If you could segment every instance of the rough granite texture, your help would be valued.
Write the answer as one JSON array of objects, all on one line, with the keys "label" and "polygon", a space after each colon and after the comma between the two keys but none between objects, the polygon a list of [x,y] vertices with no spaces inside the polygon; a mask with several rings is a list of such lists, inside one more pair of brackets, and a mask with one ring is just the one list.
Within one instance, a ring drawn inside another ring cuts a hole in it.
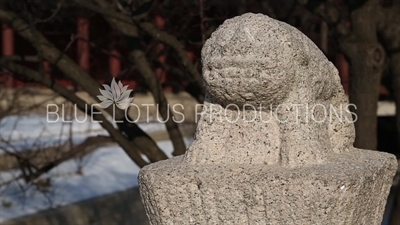
[{"label": "rough granite texture", "polygon": [[139,175],[140,191],[151,225],[178,224],[366,224],[381,224],[386,199],[398,164],[393,155],[372,151],[352,148],[355,134],[347,99],[344,94],[337,71],[315,44],[297,29],[287,24],[270,18],[264,15],[248,13],[225,21],[206,42],[202,51],[203,74],[207,91],[206,98],[194,141],[184,155],[143,167]]}]

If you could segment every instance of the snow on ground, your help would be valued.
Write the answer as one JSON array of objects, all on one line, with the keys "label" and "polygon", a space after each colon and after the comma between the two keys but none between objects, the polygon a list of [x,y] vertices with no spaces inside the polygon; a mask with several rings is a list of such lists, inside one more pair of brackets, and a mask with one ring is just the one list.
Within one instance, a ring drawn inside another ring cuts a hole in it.
[{"label": "snow on ground", "polygon": [[378,104],[377,111],[377,115],[380,116],[395,116],[396,112],[396,107],[394,102],[392,101],[379,101]]},{"label": "snow on ground", "polygon": [[[72,159],[61,164],[41,179],[49,178],[51,188],[40,188],[34,185],[24,185],[23,181],[6,184],[10,180],[19,174],[19,170],[0,172],[0,222],[6,220],[38,212],[38,211],[69,204],[94,197],[128,189],[137,186],[137,176],[139,169],[128,157],[120,147],[116,145],[100,148],[96,151],[80,159]],[[67,140],[71,128],[73,134],[72,139],[75,144],[82,142],[87,136],[107,134],[98,123],[87,122],[83,123],[74,122],[70,128],[69,124],[60,122],[48,123],[45,116],[9,116],[0,121],[0,149],[9,147],[4,144],[4,140],[15,146],[17,151],[27,150],[31,146],[47,146],[56,144],[61,140]],[[165,131],[165,124],[138,124],[146,132],[154,132]],[[167,155],[171,156],[173,148],[169,140],[156,142],[157,144]],[[187,137],[184,142],[188,145],[193,139]]]},{"label": "snow on ground", "polygon": [[[108,133],[103,129],[99,123],[90,121],[90,118],[84,122],[77,122],[85,120],[83,118],[79,118],[71,122],[63,122],[60,120],[56,122],[48,122],[48,117],[37,115],[28,115],[26,116],[9,116],[0,120],[0,141],[12,142],[13,147],[17,147],[17,150],[26,150],[23,145],[27,145],[27,149],[31,149],[34,146],[46,147],[59,144],[68,140],[70,132],[73,133],[73,140],[74,144],[78,144],[84,141],[86,137],[96,135],[108,135]],[[143,123],[138,125],[139,127],[149,133],[160,131],[166,131],[164,124],[158,123]],[[0,147],[6,148],[5,144],[0,142]]]}]

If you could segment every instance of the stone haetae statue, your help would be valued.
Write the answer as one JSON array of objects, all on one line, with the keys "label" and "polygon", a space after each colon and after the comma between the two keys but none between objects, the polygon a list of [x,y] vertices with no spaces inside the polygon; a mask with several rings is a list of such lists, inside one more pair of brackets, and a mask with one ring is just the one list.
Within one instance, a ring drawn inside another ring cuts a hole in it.
[{"label": "stone haetae statue", "polygon": [[[295,166],[310,163],[323,163],[330,152],[341,152],[350,150],[354,140],[354,129],[346,98],[341,85],[337,70],[312,41],[294,27],[261,14],[247,14],[228,20],[215,31],[205,44],[202,51],[203,74],[207,91],[206,101],[202,117],[198,125],[196,139],[189,149],[186,160],[201,163],[211,160],[203,154],[211,154],[213,159],[218,156],[221,160],[242,163],[257,163],[290,165]],[[235,115],[243,111],[243,104],[250,104],[249,111],[255,111],[256,120],[261,122],[246,122],[242,115]],[[232,123],[220,116],[241,119]],[[218,106],[222,106],[224,110],[217,110]],[[225,107],[231,104],[239,107]]]},{"label": "stone haetae statue", "polygon": [[152,164],[143,168],[139,175],[140,190],[151,224],[336,224],[380,224],[386,200],[397,165],[394,155],[353,148],[354,126],[347,99],[343,92],[337,70],[311,40],[294,27],[260,14],[248,14],[226,20],[206,42],[202,51],[203,75],[207,93],[195,138],[185,155]]}]

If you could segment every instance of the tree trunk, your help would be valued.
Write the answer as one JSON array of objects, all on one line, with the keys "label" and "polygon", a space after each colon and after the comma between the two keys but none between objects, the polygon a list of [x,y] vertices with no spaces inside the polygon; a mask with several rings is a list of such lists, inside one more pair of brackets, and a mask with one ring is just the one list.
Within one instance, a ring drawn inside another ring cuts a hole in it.
[{"label": "tree trunk", "polygon": [[[385,20],[381,23],[380,30],[380,34],[383,40],[389,59],[389,67],[393,80],[393,86],[392,86],[395,98],[396,106],[396,120],[397,130],[400,131],[400,25],[400,1],[399,0],[392,2],[393,4],[385,6],[387,7],[383,9],[383,13],[385,16]],[[398,139],[400,140],[400,135]],[[399,136],[400,132],[398,132]]]},{"label": "tree trunk", "polygon": [[[138,31],[138,29],[135,24],[131,23],[124,22],[112,17],[105,16],[106,21],[112,26],[120,31],[125,35],[131,38],[133,43],[133,49],[130,54],[130,58],[137,67],[153,95],[155,102],[158,106],[158,109],[161,115],[166,121],[165,125],[174,148],[173,155],[181,155],[185,153],[186,149],[183,139],[177,124],[172,120],[172,114],[165,96],[162,91],[161,85],[152,69],[152,68],[145,55],[144,51],[140,49],[140,41]],[[111,7],[105,0],[96,0],[97,4],[99,4],[102,9],[102,11]],[[75,0],[80,4],[87,8],[88,4],[80,0]],[[123,20],[129,21],[132,19],[127,17]],[[127,134],[132,133],[132,132],[127,132]],[[130,127],[125,125],[124,125],[124,127]],[[106,11],[112,11],[111,9]],[[122,17],[125,17],[123,14]]]},{"label": "tree trunk", "polygon": [[356,106],[356,108],[351,108],[357,115],[357,119],[355,123],[356,136],[354,146],[359,148],[368,149],[377,149],[377,104],[379,96],[379,87],[382,73],[382,69],[372,66],[370,62],[377,47],[372,45],[370,46],[363,44],[353,45],[355,51],[347,55],[351,55],[350,59],[351,69],[350,71],[351,75],[350,91],[349,96],[350,102]]},{"label": "tree trunk", "polygon": [[357,115],[357,120],[355,121],[356,137],[354,145],[356,147],[366,149],[377,149],[377,104],[379,96],[379,87],[384,66],[385,52],[378,40],[377,31],[378,23],[381,19],[379,0],[370,0],[362,6],[351,13],[351,21],[352,29],[350,33],[339,38],[339,44],[342,51],[348,58],[351,66],[350,76],[351,80],[350,89],[350,102],[356,106],[353,110]]},{"label": "tree trunk", "polygon": [[[399,141],[400,139],[400,91],[400,53],[395,53],[397,54],[392,55],[390,64],[391,70],[393,77],[393,87],[395,99],[396,107],[396,123],[397,129],[399,136]],[[400,143],[397,144],[400,146]]]}]

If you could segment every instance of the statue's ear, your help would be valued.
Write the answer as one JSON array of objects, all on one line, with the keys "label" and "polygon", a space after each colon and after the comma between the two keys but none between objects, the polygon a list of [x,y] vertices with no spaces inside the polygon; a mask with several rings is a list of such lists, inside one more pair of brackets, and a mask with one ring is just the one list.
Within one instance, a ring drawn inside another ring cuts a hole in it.
[{"label": "statue's ear", "polygon": [[[294,61],[299,65],[305,67],[309,65],[311,59],[310,58],[310,51],[308,43],[309,41],[304,37],[306,36],[302,35],[297,29],[290,34],[292,35],[290,44],[294,55],[293,56]],[[296,29],[294,28],[290,28],[291,30]]]}]

